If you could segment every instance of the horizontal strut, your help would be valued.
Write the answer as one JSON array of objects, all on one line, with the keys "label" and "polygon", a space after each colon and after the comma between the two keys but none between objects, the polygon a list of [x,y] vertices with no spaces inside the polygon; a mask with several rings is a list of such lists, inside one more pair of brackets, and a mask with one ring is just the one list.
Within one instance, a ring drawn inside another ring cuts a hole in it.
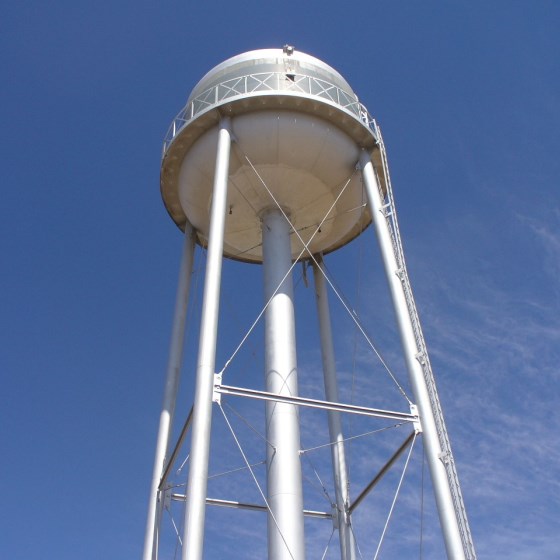
[{"label": "horizontal strut", "polygon": [[[220,499],[206,498],[206,504],[208,505],[215,506],[238,509],[245,509],[255,511],[260,511],[264,512],[269,511],[267,507],[263,505],[245,503],[241,502]],[[312,510],[304,510],[303,511],[304,516],[325,519],[332,519],[332,515],[331,513]],[[173,493],[170,498],[175,501],[184,501],[188,498],[183,494]]]},{"label": "horizontal strut", "polygon": [[401,412],[397,412],[354,405],[333,402],[301,397],[288,396],[262,391],[225,385],[215,384],[214,389],[215,393],[279,402],[301,406],[357,414],[381,418],[392,419],[408,422],[416,422],[419,420],[417,415]]}]

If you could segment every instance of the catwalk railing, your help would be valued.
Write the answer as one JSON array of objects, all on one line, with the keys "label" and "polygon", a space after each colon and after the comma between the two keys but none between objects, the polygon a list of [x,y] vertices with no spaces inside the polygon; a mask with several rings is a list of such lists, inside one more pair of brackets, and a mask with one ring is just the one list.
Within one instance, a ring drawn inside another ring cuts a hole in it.
[{"label": "catwalk railing", "polygon": [[362,122],[375,135],[378,131],[374,120],[368,112],[365,106],[361,104],[356,96],[327,81],[311,76],[282,72],[267,72],[247,75],[227,80],[209,88],[190,101],[186,105],[173,120],[164,139],[163,151],[164,155],[173,140],[186,124],[199,115],[227,101],[266,94],[308,96],[336,106],[344,110]]}]

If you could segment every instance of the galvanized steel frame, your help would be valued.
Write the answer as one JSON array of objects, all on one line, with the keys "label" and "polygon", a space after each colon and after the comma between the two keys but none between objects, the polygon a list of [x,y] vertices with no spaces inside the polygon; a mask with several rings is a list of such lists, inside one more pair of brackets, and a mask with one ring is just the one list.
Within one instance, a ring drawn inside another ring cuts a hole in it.
[{"label": "galvanized steel frame", "polygon": [[[416,359],[421,366],[432,413],[436,427],[438,441],[442,452],[439,458],[444,465],[465,559],[476,560],[476,555],[453,457],[433,374],[406,267],[391,185],[386,153],[380,129],[356,96],[327,81],[310,76],[283,72],[269,72],[243,76],[222,82],[208,89],[190,101],[175,118],[166,134],[163,149],[164,156],[172,142],[186,125],[194,119],[219,106],[230,102],[252,97],[281,96],[290,96],[317,100],[345,112],[366,127],[376,140],[377,144],[374,155],[380,197],[383,205],[383,213],[390,236],[393,254],[397,264],[397,272],[403,291],[417,349]],[[214,388],[214,393],[225,393],[276,400],[276,396],[262,392],[258,395],[250,395],[248,390],[224,386],[219,383]],[[357,412],[342,404],[342,410],[331,403],[324,402],[325,408],[347,412]],[[308,399],[296,398],[289,401],[295,405],[314,406]],[[164,480],[160,480],[159,490],[163,490]]]}]

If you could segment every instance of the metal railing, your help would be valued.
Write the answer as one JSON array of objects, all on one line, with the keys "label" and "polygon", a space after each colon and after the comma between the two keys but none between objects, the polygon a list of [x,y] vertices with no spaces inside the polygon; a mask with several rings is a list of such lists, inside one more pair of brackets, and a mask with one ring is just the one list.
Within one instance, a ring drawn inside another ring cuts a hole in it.
[{"label": "metal railing", "polygon": [[378,129],[376,123],[365,107],[356,96],[327,81],[312,76],[282,72],[263,73],[251,74],[227,80],[212,87],[199,94],[182,109],[172,122],[165,136],[163,150],[164,156],[172,141],[183,128],[188,123],[194,118],[220,104],[238,98],[269,93],[296,94],[302,94],[320,99],[343,109],[363,123],[376,136]]},{"label": "metal railing", "polygon": [[380,130],[378,126],[375,134],[379,145],[386,188],[386,195],[380,187],[381,198],[385,201],[385,216],[391,236],[394,254],[396,259],[408,309],[411,320],[418,353],[417,358],[421,364],[433,412],[440,445],[442,452],[441,460],[445,466],[464,551],[467,560],[476,560],[476,554],[461,491],[457,472],[439,398],[429,357],[407,271],[397,218],[385,148]]}]

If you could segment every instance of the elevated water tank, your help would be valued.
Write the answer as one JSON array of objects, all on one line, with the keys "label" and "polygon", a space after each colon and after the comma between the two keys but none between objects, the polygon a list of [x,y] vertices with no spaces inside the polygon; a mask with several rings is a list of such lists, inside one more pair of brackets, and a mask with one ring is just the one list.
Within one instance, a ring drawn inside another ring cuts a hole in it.
[{"label": "elevated water tank", "polygon": [[161,174],[161,191],[166,208],[177,225],[183,229],[187,219],[194,226],[201,244],[205,246],[208,234],[219,120],[224,116],[230,116],[234,143],[230,158],[227,215],[224,245],[224,256],[250,262],[262,262],[261,214],[279,203],[298,233],[291,236],[293,258],[299,257],[305,241],[311,253],[333,251],[358,235],[371,220],[356,167],[362,148],[377,155],[375,123],[343,77],[333,68],[314,57],[286,47],[282,49],[255,50],[230,58],[207,73],[194,88],[184,108],[172,123],[165,140]]}]

